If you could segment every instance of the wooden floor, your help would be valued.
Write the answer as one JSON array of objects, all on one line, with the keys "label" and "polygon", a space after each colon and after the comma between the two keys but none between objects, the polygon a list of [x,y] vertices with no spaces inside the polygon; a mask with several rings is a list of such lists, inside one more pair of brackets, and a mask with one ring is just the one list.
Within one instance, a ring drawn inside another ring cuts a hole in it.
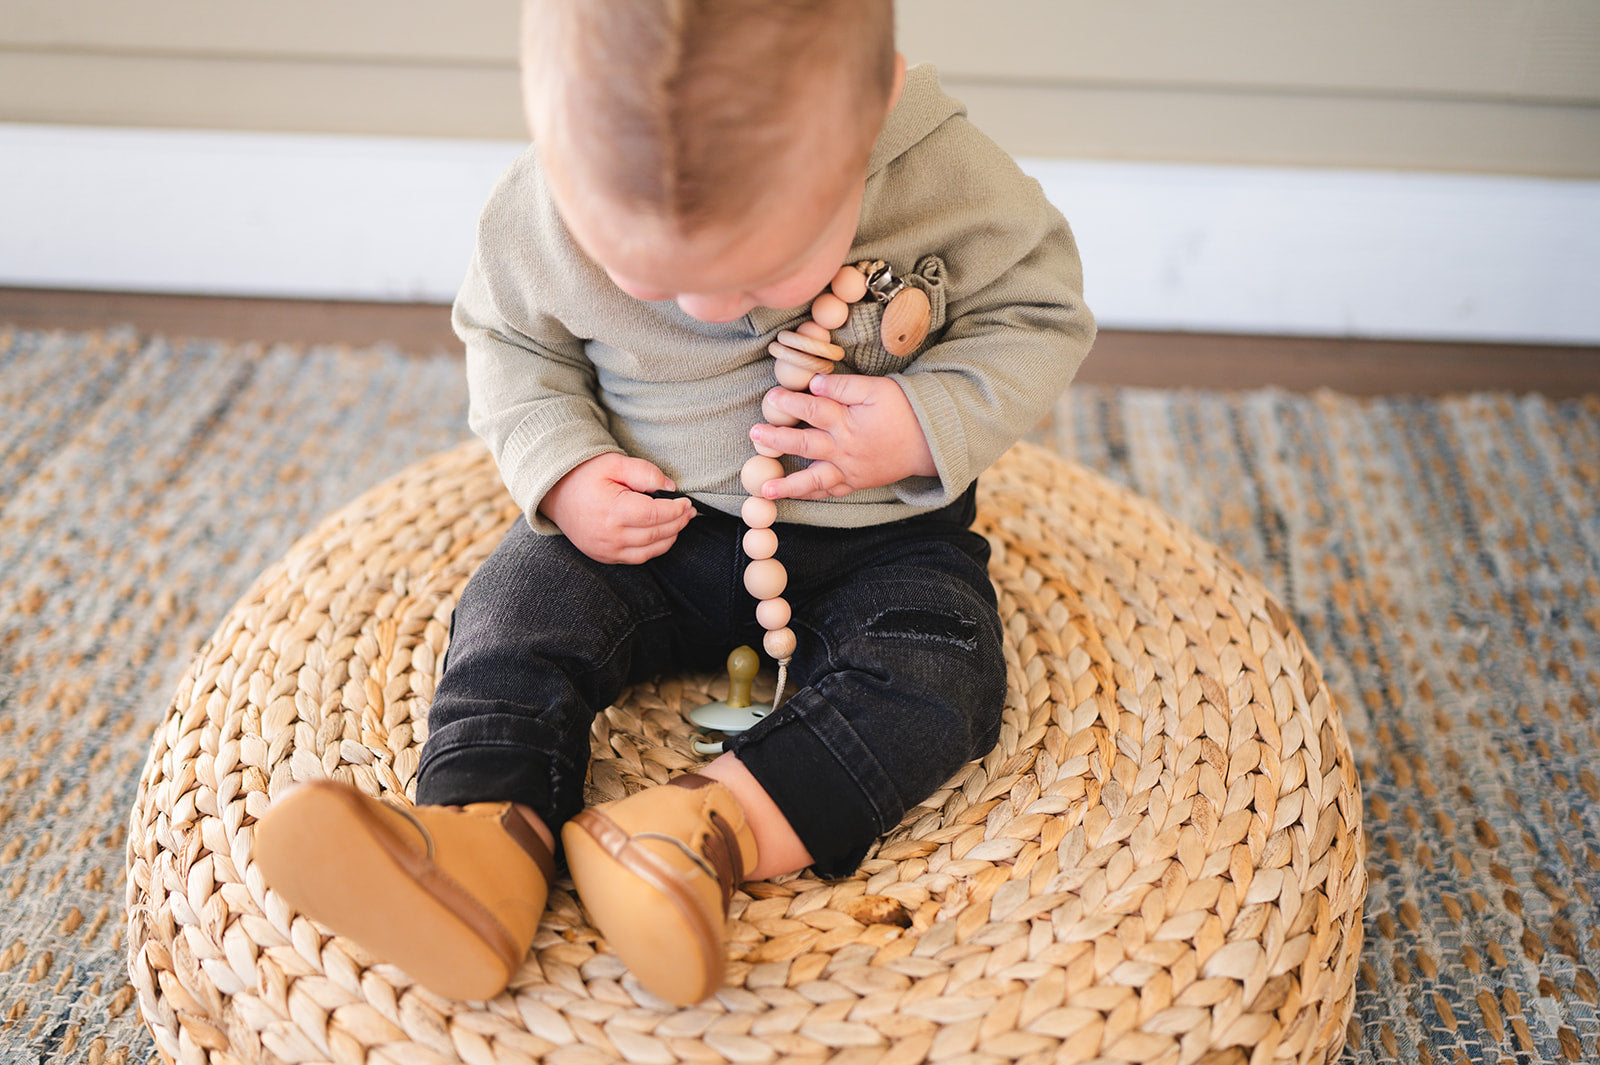
[{"label": "wooden floor", "polygon": [[[1144,332],[1104,330],[1078,381],[1135,386],[1240,389],[1272,385],[1297,391],[1325,388],[1356,395],[1504,390],[1561,397],[1600,392],[1600,347],[1405,342]],[[0,322],[27,328],[86,330],[129,324],[143,333],[267,342],[326,343],[361,346],[384,343],[418,354],[459,351],[459,344],[450,329],[448,307],[442,305],[220,298],[0,288]]]}]

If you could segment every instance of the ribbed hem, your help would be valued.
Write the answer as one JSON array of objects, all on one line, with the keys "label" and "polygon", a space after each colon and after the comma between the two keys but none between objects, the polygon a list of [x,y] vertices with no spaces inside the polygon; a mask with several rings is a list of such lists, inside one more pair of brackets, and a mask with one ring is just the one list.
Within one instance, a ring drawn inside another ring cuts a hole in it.
[{"label": "ribbed hem", "polygon": [[896,495],[906,503],[919,507],[932,508],[948,504],[972,482],[980,471],[973,469],[968,440],[963,421],[955,401],[936,373],[910,373],[891,375],[905,393],[922,428],[937,470],[936,478],[909,478],[895,485]]},{"label": "ribbed hem", "polygon": [[595,420],[592,409],[587,402],[575,400],[568,404],[548,405],[519,424],[507,438],[501,452],[499,470],[511,495],[535,531],[546,534],[560,533],[559,528],[537,511],[539,504],[553,485],[579,464],[602,454],[623,452],[620,446]]}]

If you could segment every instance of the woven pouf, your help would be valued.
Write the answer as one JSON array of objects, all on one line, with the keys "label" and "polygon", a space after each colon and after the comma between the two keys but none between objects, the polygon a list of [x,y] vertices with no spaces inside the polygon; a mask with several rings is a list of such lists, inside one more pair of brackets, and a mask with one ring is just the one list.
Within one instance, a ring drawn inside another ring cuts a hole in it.
[{"label": "woven pouf", "polygon": [[[132,817],[128,877],[130,974],[162,1055],[183,1062],[855,1062],[1325,1062],[1341,1049],[1352,1008],[1365,884],[1359,791],[1347,738],[1319,671],[1283,609],[1215,549],[1128,491],[1031,445],[1017,445],[981,482],[978,526],[995,547],[991,569],[1006,633],[1009,691],[1000,745],[909,815],[848,880],[826,881],[804,874],[744,886],[731,904],[728,987],[700,1005],[676,1010],[647,995],[599,940],[567,882],[557,882],[532,951],[508,991],[488,1003],[449,1002],[298,914],[266,887],[251,855],[255,820],[294,782],[332,775],[399,803],[412,793],[430,700],[458,593],[516,515],[486,451],[474,442],[443,453],[373,490],[326,521],[258,580],[198,656],[157,734]],[[614,798],[697,765],[685,711],[726,693],[726,678],[684,673],[635,688],[595,721],[590,799]]]}]

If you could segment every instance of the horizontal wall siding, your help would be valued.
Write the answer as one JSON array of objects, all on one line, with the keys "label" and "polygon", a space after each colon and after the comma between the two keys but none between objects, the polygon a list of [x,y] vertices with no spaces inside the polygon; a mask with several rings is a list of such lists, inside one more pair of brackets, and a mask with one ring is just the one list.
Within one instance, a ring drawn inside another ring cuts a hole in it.
[{"label": "horizontal wall siding", "polygon": [[1567,177],[1600,177],[1600,6],[1589,0],[1350,0],[1337,4],[1266,0],[1196,3],[1139,1],[1114,3],[991,0],[979,10],[965,0],[918,0],[901,5],[900,39],[907,53],[936,61],[952,91],[966,100],[975,120],[1019,155],[1517,173]]},{"label": "horizontal wall siding", "polygon": [[1268,0],[1213,2],[1130,0],[1116,4],[1038,0],[988,0],[980,9],[968,0],[919,0],[901,5],[902,43],[936,58],[962,77],[1069,84],[1227,88],[1243,90],[1510,98],[1554,102],[1599,102],[1600,17],[1592,0],[1343,0],[1339,4]]},{"label": "horizontal wall siding", "polygon": [[[323,62],[293,57],[249,60],[214,56],[175,58],[134,54],[0,53],[0,121],[49,124],[502,139],[525,139],[515,68],[417,63]],[[130,99],[129,86],[137,86],[137,99]]]},{"label": "horizontal wall siding", "polygon": [[[1591,0],[1351,0],[1337,5],[1269,0],[1130,0],[1116,5],[1074,0],[906,0],[899,5],[901,45],[910,59],[938,62],[949,87],[968,102],[975,119],[1016,154],[1040,157],[1393,168],[1600,177],[1600,8]],[[9,0],[0,21],[0,121],[493,138],[521,138],[515,75],[516,0],[447,4],[414,0],[287,0],[265,5],[232,0]]]},{"label": "horizontal wall siding", "polygon": [[296,57],[330,60],[504,63],[514,59],[518,0],[475,0],[460,4],[427,0],[277,0],[268,4],[243,0],[148,0],[137,5],[110,0],[8,0],[0,35],[8,44],[48,49],[180,55],[191,54],[240,57]]}]

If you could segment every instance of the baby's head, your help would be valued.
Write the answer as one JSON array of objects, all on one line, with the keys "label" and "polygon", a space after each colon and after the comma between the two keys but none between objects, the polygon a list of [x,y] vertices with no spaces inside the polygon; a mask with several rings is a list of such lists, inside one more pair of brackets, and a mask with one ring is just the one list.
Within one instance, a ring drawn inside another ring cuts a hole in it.
[{"label": "baby's head", "polygon": [[523,80],[528,119],[557,205],[574,238],[626,293],[645,300],[674,299],[692,316],[715,322],[739,317],[756,306],[795,308],[820,292],[843,261],[855,233],[869,152],[899,89],[904,67],[893,46],[893,0],[524,0]]}]

